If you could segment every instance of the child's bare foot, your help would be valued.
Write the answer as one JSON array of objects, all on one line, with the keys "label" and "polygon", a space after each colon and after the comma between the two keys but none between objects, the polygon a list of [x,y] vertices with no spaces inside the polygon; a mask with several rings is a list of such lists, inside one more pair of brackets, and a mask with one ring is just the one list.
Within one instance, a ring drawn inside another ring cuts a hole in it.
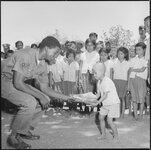
[{"label": "child's bare foot", "polygon": [[106,135],[99,135],[101,136],[97,137],[97,140],[105,140],[106,139]]}]

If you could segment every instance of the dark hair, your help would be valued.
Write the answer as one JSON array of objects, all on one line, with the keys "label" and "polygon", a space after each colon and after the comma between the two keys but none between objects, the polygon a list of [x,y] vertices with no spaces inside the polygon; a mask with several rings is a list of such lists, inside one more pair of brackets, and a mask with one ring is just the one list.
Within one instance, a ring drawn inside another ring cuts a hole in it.
[{"label": "dark hair", "polygon": [[119,52],[120,51],[124,53],[124,57],[128,62],[129,58],[129,52],[127,48],[125,47],[119,47],[117,51],[117,56]]},{"label": "dark hair", "polygon": [[148,20],[149,19],[150,21],[150,16],[146,16],[148,17],[145,17],[144,21]]},{"label": "dark hair", "polygon": [[7,54],[8,53],[14,53],[14,51],[12,50],[8,50]]},{"label": "dark hair", "polygon": [[108,55],[107,59],[111,58],[109,57],[109,53],[105,50],[107,49],[101,49],[103,50],[99,51],[99,55],[101,55],[102,52],[103,54],[103,52],[107,54]]},{"label": "dark hair", "polygon": [[[92,43],[94,45],[94,49],[96,46],[96,42],[91,40],[88,38],[87,40],[86,38],[85,44],[85,48],[88,43]],[[86,49],[87,49],[87,48],[86,47]]]},{"label": "dark hair", "polygon": [[22,43],[23,46],[23,42],[21,41],[17,41],[15,44],[16,48],[18,43]]},{"label": "dark hair", "polygon": [[97,44],[102,43],[100,44],[104,43],[103,44],[105,43],[102,41],[98,41]]},{"label": "dark hair", "polygon": [[67,59],[69,55],[72,54],[74,55],[74,60],[76,55],[76,54],[74,50],[70,49],[68,49],[66,53],[66,57]]},{"label": "dark hair", "polygon": [[76,45],[76,42],[74,41],[69,42],[72,43]]},{"label": "dark hair", "polygon": [[31,48],[35,47],[38,48],[38,45],[34,43],[32,45],[31,43]]},{"label": "dark hair", "polygon": [[64,45],[66,46],[71,42],[67,40]]},{"label": "dark hair", "polygon": [[94,36],[98,37],[99,36],[95,33],[93,32],[89,34],[89,37]]},{"label": "dark hair", "polygon": [[139,26],[139,30],[144,30],[144,26]]},{"label": "dark hair", "polygon": [[111,44],[108,40],[105,44],[105,45],[110,44]]},{"label": "dark hair", "polygon": [[146,48],[146,44],[142,42],[140,42],[136,44],[135,47],[135,51],[136,49],[136,47],[142,47],[143,50],[147,49]]},{"label": "dark hair", "polygon": [[61,48],[61,46],[58,40],[52,36],[47,36],[47,37],[43,39],[41,43],[40,42],[39,47],[41,50],[46,46],[50,48],[54,48],[57,47]]}]

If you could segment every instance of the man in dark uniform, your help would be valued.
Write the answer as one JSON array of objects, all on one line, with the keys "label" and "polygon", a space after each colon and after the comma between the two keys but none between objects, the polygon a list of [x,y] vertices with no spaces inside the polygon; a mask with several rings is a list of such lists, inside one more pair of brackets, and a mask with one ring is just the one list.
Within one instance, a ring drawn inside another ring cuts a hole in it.
[{"label": "man in dark uniform", "polygon": [[[44,110],[48,108],[51,100],[50,97],[57,98],[68,101],[71,97],[56,92],[51,89],[48,85],[48,80],[47,65],[46,61],[51,63],[59,55],[60,51],[60,44],[58,40],[51,36],[49,36],[42,40],[39,49],[30,49],[32,48],[23,49],[14,53],[6,62],[3,66],[1,72],[1,96],[19,107],[19,110],[12,123],[12,128],[11,126],[12,131],[9,136],[7,141],[9,145],[18,149],[30,149],[31,145],[27,144],[22,140],[23,138],[28,139],[35,140],[41,137],[38,135],[33,135],[30,130],[34,130],[35,126],[40,120],[44,112]],[[39,90],[24,82],[25,80],[35,78],[39,86]]]}]

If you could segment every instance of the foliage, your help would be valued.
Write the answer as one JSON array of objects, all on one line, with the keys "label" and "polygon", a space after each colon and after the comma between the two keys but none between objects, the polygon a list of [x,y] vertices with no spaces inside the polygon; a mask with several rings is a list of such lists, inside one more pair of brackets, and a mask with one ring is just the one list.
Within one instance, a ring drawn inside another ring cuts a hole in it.
[{"label": "foliage", "polygon": [[131,39],[133,35],[133,33],[129,30],[122,29],[124,28],[120,25],[116,25],[118,26],[114,26],[110,28],[108,32],[103,31],[103,36],[102,34],[101,39],[105,42],[109,41],[112,45],[117,47],[124,46],[128,48],[135,43],[135,41]]}]

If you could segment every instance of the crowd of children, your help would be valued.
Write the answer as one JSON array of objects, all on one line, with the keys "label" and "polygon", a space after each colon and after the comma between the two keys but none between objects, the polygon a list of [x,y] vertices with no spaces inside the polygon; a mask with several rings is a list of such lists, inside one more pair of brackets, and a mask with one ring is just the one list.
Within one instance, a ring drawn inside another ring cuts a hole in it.
[{"label": "crowd of children", "polygon": [[[138,117],[137,111],[139,105],[140,113],[140,120],[143,116],[144,107],[146,109],[150,104],[148,98],[149,92],[148,88],[150,84],[149,75],[149,62],[145,58],[146,45],[146,41],[143,35],[141,28],[139,28],[140,37],[139,41],[136,45],[132,45],[128,50],[126,47],[117,47],[116,45],[112,45],[108,40],[105,44],[102,40],[97,42],[98,35],[95,33],[90,33],[88,39],[86,39],[85,43],[80,41],[67,41],[62,47],[61,52],[54,63],[55,64],[48,64],[48,68],[49,86],[56,91],[62,93],[66,95],[77,94],[90,92],[97,93],[97,81],[94,77],[93,66],[98,63],[101,63],[105,65],[105,76],[111,79],[114,83],[121,103],[120,110],[121,117],[124,117],[125,112],[125,108],[130,108],[130,113],[133,108],[134,117],[137,121]],[[90,113],[94,111],[94,107],[87,106],[85,103],[68,103],[57,100],[52,105],[62,110],[65,105],[69,108],[69,110],[74,112],[78,111],[83,112]],[[10,50],[10,44],[3,44],[4,52],[1,52],[1,59],[2,65],[7,60],[6,58],[10,57],[14,52],[13,50]],[[23,42],[18,40],[15,44],[16,48],[16,51],[23,48]],[[31,48],[38,48],[38,44],[31,44]],[[33,81],[28,84],[34,84],[33,86],[36,86],[34,82]],[[101,105],[97,106],[98,111],[100,106]],[[79,109],[76,108],[79,107]]]}]

